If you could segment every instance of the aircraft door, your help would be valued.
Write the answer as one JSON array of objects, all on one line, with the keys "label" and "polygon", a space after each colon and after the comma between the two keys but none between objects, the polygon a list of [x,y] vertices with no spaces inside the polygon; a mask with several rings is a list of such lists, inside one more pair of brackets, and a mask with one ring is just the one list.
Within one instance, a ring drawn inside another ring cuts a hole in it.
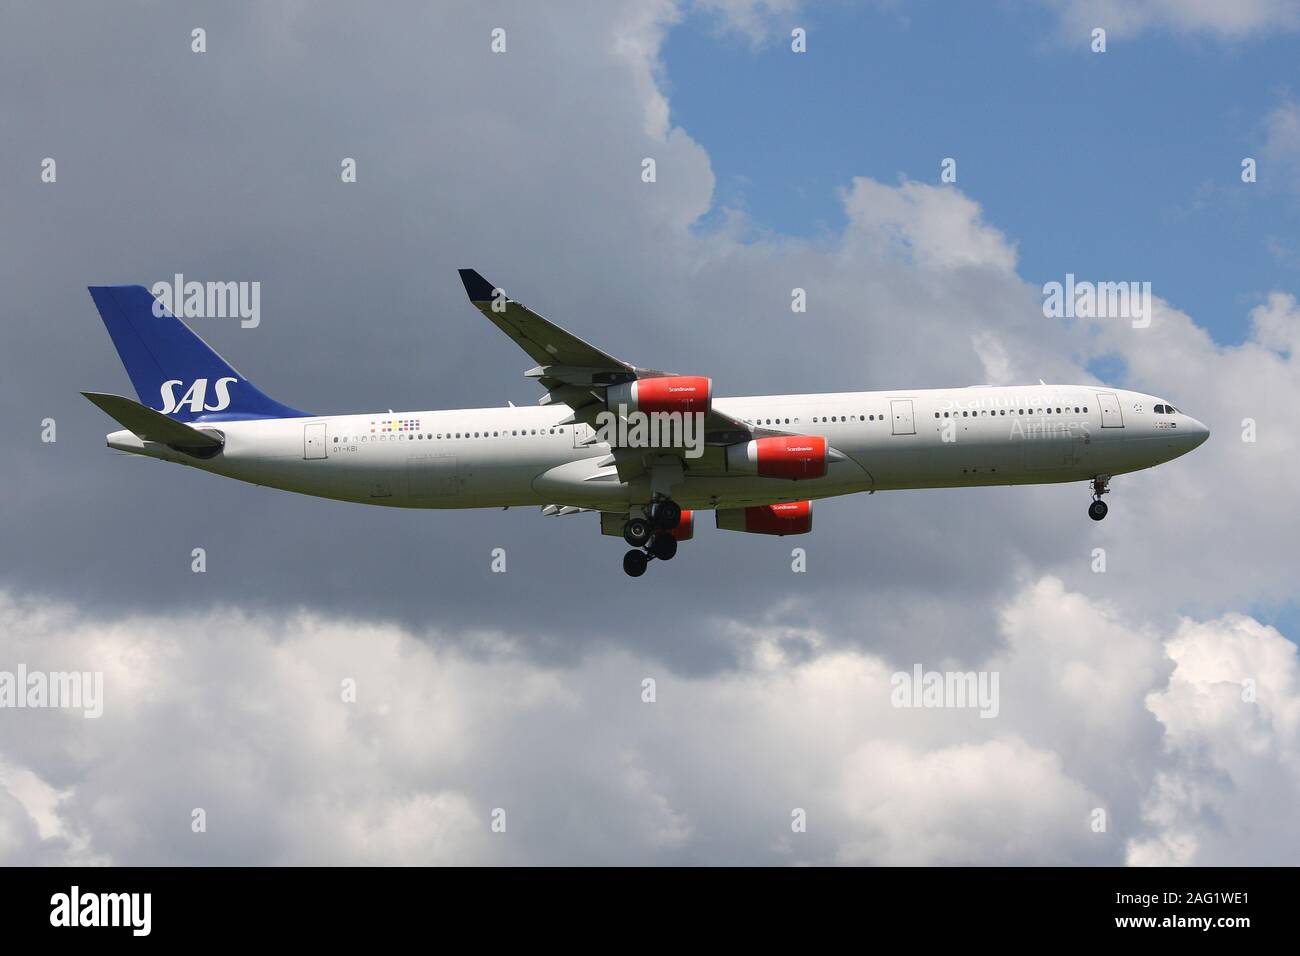
[{"label": "aircraft door", "polygon": [[913,401],[909,399],[900,399],[891,401],[892,423],[892,435],[915,435]]},{"label": "aircraft door", "polygon": [[1123,428],[1124,424],[1120,404],[1116,395],[1112,393],[1096,393],[1101,413],[1101,427],[1105,428],[1110,427]]},{"label": "aircraft door", "polygon": [[326,423],[319,423],[311,423],[304,426],[304,459],[327,459]]}]

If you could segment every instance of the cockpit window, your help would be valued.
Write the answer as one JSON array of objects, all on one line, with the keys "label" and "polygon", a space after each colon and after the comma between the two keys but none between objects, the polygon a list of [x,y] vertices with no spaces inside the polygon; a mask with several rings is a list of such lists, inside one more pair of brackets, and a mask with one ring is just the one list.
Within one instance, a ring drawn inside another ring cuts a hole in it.
[{"label": "cockpit window", "polygon": [[1157,404],[1153,406],[1153,411],[1157,414],[1180,414],[1180,411],[1174,406],[1166,404]]}]

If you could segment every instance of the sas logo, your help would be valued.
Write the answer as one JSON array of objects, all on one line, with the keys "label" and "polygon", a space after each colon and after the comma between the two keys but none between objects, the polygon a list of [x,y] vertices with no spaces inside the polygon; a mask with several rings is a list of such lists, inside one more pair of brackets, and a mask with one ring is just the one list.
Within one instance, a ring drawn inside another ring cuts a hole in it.
[{"label": "sas logo", "polygon": [[228,408],[230,404],[229,383],[239,382],[235,377],[223,377],[216,380],[214,388],[217,403],[211,405],[206,404],[207,396],[208,379],[204,378],[196,379],[184,393],[178,401],[175,396],[176,387],[185,384],[180,380],[169,380],[163,383],[160,390],[163,404],[161,411],[165,414],[171,414],[187,404],[190,412],[196,414],[203,411],[219,411]]}]

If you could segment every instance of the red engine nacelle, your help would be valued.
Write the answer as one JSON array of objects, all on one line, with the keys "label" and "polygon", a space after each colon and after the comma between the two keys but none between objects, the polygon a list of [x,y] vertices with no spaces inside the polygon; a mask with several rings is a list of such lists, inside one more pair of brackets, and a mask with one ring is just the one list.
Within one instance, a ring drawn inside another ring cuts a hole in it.
[{"label": "red engine nacelle", "polygon": [[751,441],[742,445],[729,446],[727,450],[727,469],[732,472],[793,480],[821,478],[827,473],[827,442],[824,436],[772,436]]},{"label": "red engine nacelle", "polygon": [[802,501],[732,509],[719,509],[715,514],[718,529],[772,535],[789,535],[809,533],[812,525],[811,501]]},{"label": "red engine nacelle", "polygon": [[693,538],[693,512],[690,510],[683,510],[679,522],[676,527],[670,531],[671,536],[678,541],[685,541]]},{"label": "red engine nacelle", "polygon": [[706,413],[710,410],[712,397],[712,384],[710,378],[697,376],[667,376],[640,380],[610,387],[607,392],[606,402],[610,409],[617,411],[620,406],[626,406],[629,412],[634,411],[645,413]]}]

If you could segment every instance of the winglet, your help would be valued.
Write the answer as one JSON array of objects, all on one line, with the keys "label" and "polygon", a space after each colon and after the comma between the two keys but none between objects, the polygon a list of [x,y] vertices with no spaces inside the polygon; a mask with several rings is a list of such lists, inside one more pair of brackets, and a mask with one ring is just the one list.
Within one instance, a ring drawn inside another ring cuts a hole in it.
[{"label": "winglet", "polygon": [[497,288],[481,276],[475,269],[459,269],[458,272],[461,278],[468,296],[471,302],[489,302],[495,298],[494,294]]}]

